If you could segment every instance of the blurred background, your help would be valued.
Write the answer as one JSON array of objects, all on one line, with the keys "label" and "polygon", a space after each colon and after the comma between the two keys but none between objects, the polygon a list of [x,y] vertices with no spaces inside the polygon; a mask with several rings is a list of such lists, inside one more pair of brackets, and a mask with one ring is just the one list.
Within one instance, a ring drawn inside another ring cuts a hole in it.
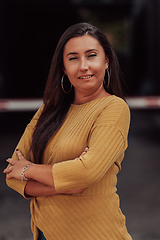
[{"label": "blurred background", "polygon": [[0,240],[31,240],[29,201],[24,199],[17,193],[7,187],[5,183],[5,177],[2,172],[6,165],[5,159],[11,156],[13,151],[27,124],[42,102],[42,97],[52,58],[57,42],[64,31],[73,24],[80,22],[88,22],[100,28],[106,35],[114,48],[124,75],[126,98],[131,110],[131,126],[129,136],[129,147],[122,165],[122,170],[118,176],[118,190],[121,200],[121,208],[126,217],[127,227],[134,240],[160,240],[160,234],[160,121],[160,17],[160,0],[154,0],[42,0],[0,0],[0,7],[0,128],[0,167],[1,171],[0,178]]}]

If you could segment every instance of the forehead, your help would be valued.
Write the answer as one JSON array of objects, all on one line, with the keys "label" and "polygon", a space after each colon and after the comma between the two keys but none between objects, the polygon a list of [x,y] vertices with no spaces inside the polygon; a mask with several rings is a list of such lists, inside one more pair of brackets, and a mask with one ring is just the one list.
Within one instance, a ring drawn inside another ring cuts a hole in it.
[{"label": "forehead", "polygon": [[85,36],[75,37],[70,39],[66,44],[64,50],[64,55],[66,52],[66,54],[71,51],[72,52],[76,52],[78,53],[80,51],[86,51],[90,49],[92,49],[103,50],[103,49],[98,40],[95,38],[89,35],[83,35]]}]

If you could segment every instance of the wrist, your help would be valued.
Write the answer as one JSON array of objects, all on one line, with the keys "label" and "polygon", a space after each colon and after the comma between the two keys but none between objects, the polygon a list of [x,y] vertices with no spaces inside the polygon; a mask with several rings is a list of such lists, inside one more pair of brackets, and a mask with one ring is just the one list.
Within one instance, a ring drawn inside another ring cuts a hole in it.
[{"label": "wrist", "polygon": [[54,181],[52,173],[52,165],[38,164],[30,166],[29,166],[27,170],[25,172],[25,176],[26,178],[34,180],[38,182],[42,183],[51,187],[54,187]]},{"label": "wrist", "polygon": [[29,179],[33,179],[35,174],[35,170],[34,172],[36,166],[36,169],[38,164],[34,164],[34,163],[28,167],[25,173],[25,176]]},{"label": "wrist", "polygon": [[21,182],[23,182],[25,180],[29,180],[30,176],[29,178],[28,172],[29,173],[28,169],[30,169],[32,165],[33,166],[36,164],[32,163],[30,164],[29,164],[22,169],[21,176]]}]

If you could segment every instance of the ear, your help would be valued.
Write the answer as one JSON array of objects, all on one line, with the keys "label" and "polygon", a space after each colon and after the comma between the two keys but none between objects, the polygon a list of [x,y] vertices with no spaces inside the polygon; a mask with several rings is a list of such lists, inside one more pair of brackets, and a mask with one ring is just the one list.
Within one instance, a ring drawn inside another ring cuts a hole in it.
[{"label": "ear", "polygon": [[109,64],[109,59],[110,58],[106,57],[105,62],[105,69],[107,69]]},{"label": "ear", "polygon": [[65,75],[67,75],[67,73],[64,67],[62,68],[64,69],[62,69]]}]

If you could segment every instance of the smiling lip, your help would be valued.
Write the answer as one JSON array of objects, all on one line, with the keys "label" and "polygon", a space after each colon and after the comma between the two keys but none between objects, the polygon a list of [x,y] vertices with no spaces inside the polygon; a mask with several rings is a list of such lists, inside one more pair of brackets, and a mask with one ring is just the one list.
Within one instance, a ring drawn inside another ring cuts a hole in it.
[{"label": "smiling lip", "polygon": [[92,74],[93,75],[81,76],[80,75],[79,79],[88,79],[92,77],[94,75]]}]

